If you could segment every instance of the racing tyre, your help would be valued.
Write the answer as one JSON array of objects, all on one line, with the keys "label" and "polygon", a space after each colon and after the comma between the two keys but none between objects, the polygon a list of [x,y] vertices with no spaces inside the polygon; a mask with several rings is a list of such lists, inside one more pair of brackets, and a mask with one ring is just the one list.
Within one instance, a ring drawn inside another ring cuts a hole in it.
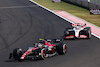
[{"label": "racing tyre", "polygon": [[59,44],[57,47],[57,53],[61,55],[61,54],[65,54],[67,52],[67,48],[66,44]]},{"label": "racing tyre", "polygon": [[43,59],[44,60],[46,56],[46,52],[45,49],[41,49],[40,55],[40,59]]},{"label": "racing tyre", "polygon": [[66,30],[64,32],[64,36],[65,36],[69,35],[69,31],[68,30],[73,28],[66,28]]},{"label": "racing tyre", "polygon": [[86,31],[87,39],[90,39],[91,37],[91,28],[89,27],[86,28],[89,30]]},{"label": "racing tyre", "polygon": [[66,30],[65,32],[64,30],[64,36],[67,36],[69,33],[70,32]]},{"label": "racing tyre", "polygon": [[88,33],[87,38],[90,39],[91,37],[91,31],[88,31]]},{"label": "racing tyre", "polygon": [[[65,37],[68,36],[73,35],[74,37],[73,38],[69,38],[67,39],[72,39],[75,40],[75,31],[74,33],[73,28],[67,28],[66,29],[64,32],[64,37],[65,41],[67,38]],[[70,29],[71,31],[68,30]]]},{"label": "racing tyre", "polygon": [[20,59],[22,55],[22,49],[20,48],[16,48],[15,50],[14,48],[13,54],[13,58],[16,60],[21,61],[21,59]]}]

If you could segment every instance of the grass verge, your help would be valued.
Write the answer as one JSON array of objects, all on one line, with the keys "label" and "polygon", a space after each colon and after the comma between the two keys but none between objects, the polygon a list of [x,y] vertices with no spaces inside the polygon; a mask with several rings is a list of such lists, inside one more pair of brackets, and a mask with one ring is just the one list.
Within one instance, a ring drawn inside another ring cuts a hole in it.
[{"label": "grass verge", "polygon": [[87,21],[100,27],[100,15],[90,15],[90,14],[89,10],[76,6],[65,2],[61,1],[61,3],[52,3],[52,0],[32,0],[50,9],[51,10],[60,10],[65,11],[71,14],[81,18]]}]

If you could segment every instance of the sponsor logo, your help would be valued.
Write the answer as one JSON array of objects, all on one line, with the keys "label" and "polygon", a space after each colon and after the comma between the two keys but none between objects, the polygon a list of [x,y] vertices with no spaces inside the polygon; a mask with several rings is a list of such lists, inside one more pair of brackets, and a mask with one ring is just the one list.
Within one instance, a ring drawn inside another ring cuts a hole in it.
[{"label": "sponsor logo", "polygon": [[87,38],[87,36],[85,35],[80,35],[80,38]]},{"label": "sponsor logo", "polygon": [[100,9],[90,9],[90,14],[100,14]]},{"label": "sponsor logo", "polygon": [[72,35],[68,36],[64,37],[66,38],[74,38],[74,36]]}]

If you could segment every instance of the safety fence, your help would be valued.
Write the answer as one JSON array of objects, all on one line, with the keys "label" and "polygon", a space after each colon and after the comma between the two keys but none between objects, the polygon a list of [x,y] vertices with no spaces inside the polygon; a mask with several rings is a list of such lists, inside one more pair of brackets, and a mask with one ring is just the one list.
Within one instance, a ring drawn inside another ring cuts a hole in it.
[{"label": "safety fence", "polygon": [[100,9],[100,0],[61,0],[63,1],[74,4],[79,6],[84,7],[88,9]]}]

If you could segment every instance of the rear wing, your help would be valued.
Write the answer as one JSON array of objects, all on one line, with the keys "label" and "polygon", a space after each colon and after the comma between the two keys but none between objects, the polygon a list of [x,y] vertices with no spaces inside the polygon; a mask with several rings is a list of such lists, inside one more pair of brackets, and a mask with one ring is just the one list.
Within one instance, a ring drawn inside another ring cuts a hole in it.
[{"label": "rear wing", "polygon": [[74,27],[81,26],[82,27],[86,26],[86,23],[75,23],[71,25]]},{"label": "rear wing", "polygon": [[47,41],[51,43],[63,43],[63,39],[44,39]]}]

